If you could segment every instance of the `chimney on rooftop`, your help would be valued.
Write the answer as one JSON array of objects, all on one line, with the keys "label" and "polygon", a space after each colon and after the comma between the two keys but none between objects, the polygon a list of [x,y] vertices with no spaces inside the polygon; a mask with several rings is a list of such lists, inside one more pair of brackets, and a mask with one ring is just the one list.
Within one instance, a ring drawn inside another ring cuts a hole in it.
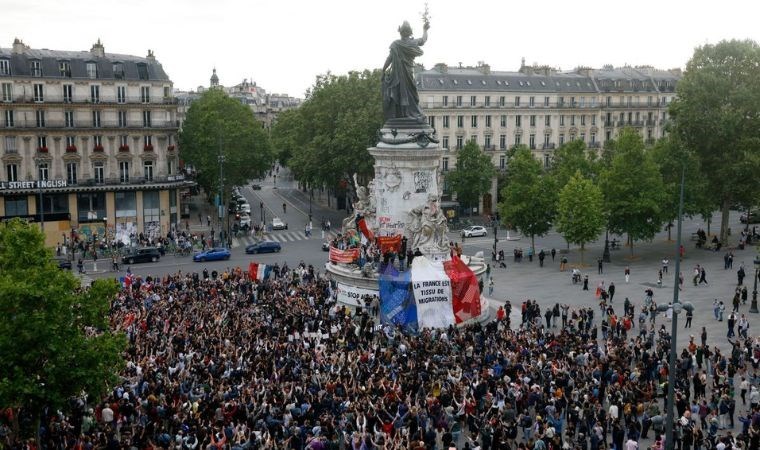
[{"label": "chimney on rooftop", "polygon": [[146,59],[147,59],[150,61],[155,62],[156,60],[153,51],[149,49],[148,52]]},{"label": "chimney on rooftop", "polygon": [[14,54],[21,54],[25,52],[25,51],[29,49],[29,47],[23,43],[20,39],[16,38],[15,38],[13,43],[12,52]]},{"label": "chimney on rooftop", "polygon": [[104,47],[101,42],[99,38],[98,41],[94,44],[93,45],[90,51],[91,53],[94,57],[104,58],[105,54]]}]

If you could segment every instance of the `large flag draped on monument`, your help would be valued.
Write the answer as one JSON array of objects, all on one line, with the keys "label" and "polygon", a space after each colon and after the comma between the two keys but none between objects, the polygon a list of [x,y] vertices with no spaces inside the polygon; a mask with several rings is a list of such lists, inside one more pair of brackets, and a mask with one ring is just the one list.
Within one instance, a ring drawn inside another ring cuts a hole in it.
[{"label": "large flag draped on monument", "polygon": [[421,256],[414,258],[411,269],[400,273],[391,264],[385,268],[380,278],[381,319],[383,323],[397,324],[409,329],[442,328],[461,323],[480,315],[480,295],[477,277],[462,260],[456,257],[446,263],[433,261]]}]

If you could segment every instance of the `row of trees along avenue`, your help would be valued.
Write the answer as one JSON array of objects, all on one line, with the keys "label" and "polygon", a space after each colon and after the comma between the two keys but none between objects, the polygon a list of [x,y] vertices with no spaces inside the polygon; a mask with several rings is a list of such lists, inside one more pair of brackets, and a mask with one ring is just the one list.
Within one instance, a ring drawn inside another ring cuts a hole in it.
[{"label": "row of trees along avenue", "polygon": [[685,215],[708,217],[717,209],[721,212],[720,241],[726,244],[728,233],[728,214],[731,206],[756,207],[760,198],[760,71],[760,49],[754,41],[724,41],[714,45],[706,45],[697,49],[677,87],[677,95],[669,110],[668,137],[646,145],[639,133],[631,128],[622,130],[614,141],[608,142],[601,153],[587,149],[581,140],[571,141],[556,151],[550,169],[545,170],[526,147],[518,146],[509,151],[506,184],[502,189],[499,207],[502,222],[530,237],[534,248],[534,238],[545,234],[554,226],[570,243],[579,245],[582,253],[586,243],[596,240],[605,228],[610,232],[627,236],[632,254],[635,241],[651,240],[659,230],[676,219],[678,207],[678,191],[682,170],[685,174]]}]

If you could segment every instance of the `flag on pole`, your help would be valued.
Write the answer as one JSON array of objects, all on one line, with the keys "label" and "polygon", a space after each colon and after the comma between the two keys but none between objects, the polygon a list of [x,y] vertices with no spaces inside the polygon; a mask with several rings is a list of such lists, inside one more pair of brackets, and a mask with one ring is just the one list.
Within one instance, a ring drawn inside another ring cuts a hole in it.
[{"label": "flag on pole", "polygon": [[365,218],[361,215],[357,215],[356,220],[357,227],[366,238],[369,242],[374,242],[374,235],[367,224]]},{"label": "flag on pole", "polygon": [[253,280],[260,281],[266,279],[271,271],[271,267],[264,264],[252,262],[249,265],[249,277]]}]

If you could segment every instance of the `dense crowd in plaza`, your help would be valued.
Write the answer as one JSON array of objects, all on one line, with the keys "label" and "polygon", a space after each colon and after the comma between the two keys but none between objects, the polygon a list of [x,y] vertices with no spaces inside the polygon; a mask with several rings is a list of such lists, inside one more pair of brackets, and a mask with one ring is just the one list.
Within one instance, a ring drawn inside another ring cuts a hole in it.
[{"label": "dense crowd in plaza", "polygon": [[[294,268],[275,266],[270,279],[254,282],[242,269],[228,269],[214,278],[204,273],[180,273],[160,279],[137,278],[112,301],[111,325],[127,335],[129,344],[121,383],[102,399],[80,399],[69,416],[50,410],[43,421],[42,444],[47,448],[102,449],[318,449],[548,449],[635,449],[644,438],[656,449],[663,449],[664,397],[667,387],[669,337],[664,317],[655,319],[647,308],[624,304],[603,304],[600,310],[557,304],[542,309],[534,299],[522,302],[520,326],[510,321],[511,306],[500,307],[495,321],[484,325],[425,331],[415,335],[379,324],[379,318],[368,312],[351,312],[331,299],[329,280],[302,263]],[[760,393],[757,389],[760,348],[753,338],[732,338],[733,350],[727,354],[709,345],[704,332],[679,353],[676,393],[676,444],[680,450],[739,447],[757,449],[760,442]],[[741,433],[724,431],[741,422]],[[646,320],[629,320],[642,313]]]}]

